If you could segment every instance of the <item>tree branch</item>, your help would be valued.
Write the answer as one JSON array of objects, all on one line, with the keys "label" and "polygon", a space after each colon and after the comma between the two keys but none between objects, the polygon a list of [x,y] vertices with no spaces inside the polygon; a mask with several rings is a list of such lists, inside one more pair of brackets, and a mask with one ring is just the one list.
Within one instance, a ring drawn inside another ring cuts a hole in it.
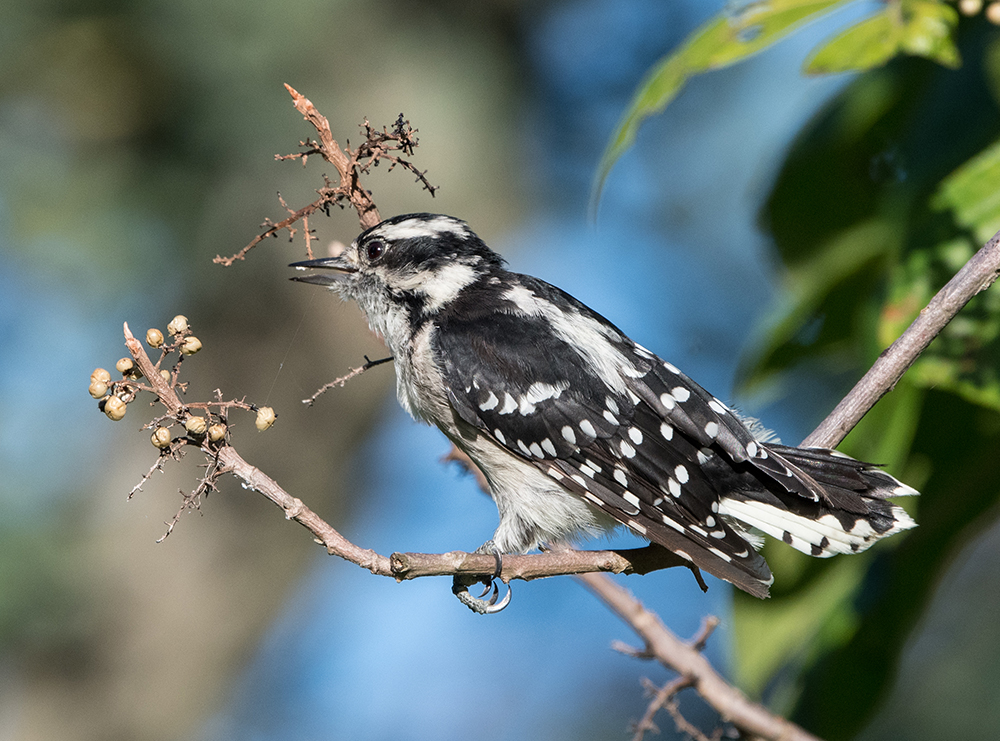
[{"label": "tree branch", "polygon": [[[347,539],[301,501],[284,490],[278,483],[241,457],[236,449],[222,441],[214,444],[207,436],[189,436],[181,439],[183,443],[200,448],[215,466],[198,487],[208,487],[223,474],[232,474],[282,508],[287,518],[296,521],[308,529],[330,554],[338,556],[378,575],[391,577],[401,581],[428,576],[493,573],[496,563],[493,555],[459,552],[441,554],[395,553],[388,557],[356,545]],[[530,580],[550,576],[601,571],[644,574],[660,569],[688,564],[661,546],[650,545],[644,548],[600,551],[552,551],[540,554],[504,557],[501,577],[506,583],[513,579]],[[161,419],[169,418],[183,424],[188,417],[190,408],[204,408],[205,404],[184,404],[170,381],[164,379],[126,323],[123,328],[126,347],[148,384],[168,412]],[[162,462],[162,456],[152,470],[143,477],[143,484]],[[240,401],[244,408],[254,408]]]},{"label": "tree branch", "polygon": [[[878,359],[873,366],[831,413],[803,442],[802,446],[835,447],[877,402],[894,387],[903,374],[958,312],[976,295],[991,286],[1000,274],[1000,232],[997,232],[934,297],[910,326]],[[646,642],[646,652],[694,686],[706,701],[744,732],[772,739],[816,739],[801,728],[753,703],[722,679],[699,652],[682,642],[667,629],[655,614],[646,610],[639,601],[603,573],[577,576]]]},{"label": "tree branch", "polygon": [[684,642],[668,630],[656,614],[648,610],[625,589],[604,574],[584,574],[577,577],[603,602],[641,637],[646,645],[646,653],[667,668],[676,672],[728,721],[747,734],[784,741],[819,741],[816,737],[787,720],[772,713],[762,706],[749,700],[737,689],[726,682],[696,648]]},{"label": "tree branch", "polygon": [[366,229],[379,223],[381,219],[370,193],[360,186],[358,182],[359,175],[356,156],[348,156],[340,147],[333,137],[328,119],[317,110],[310,100],[304,97],[289,85],[284,84],[291,96],[295,107],[316,130],[320,138],[319,146],[316,150],[324,159],[335,167],[340,177],[341,186],[348,188],[348,197],[352,206],[357,212],[362,229]]},{"label": "tree branch", "polygon": [[333,204],[342,207],[345,200],[357,212],[361,229],[367,229],[379,223],[381,219],[370,192],[361,186],[360,177],[384,160],[388,162],[390,171],[398,165],[414,174],[417,180],[433,197],[437,189],[426,179],[426,173],[418,169],[402,155],[411,155],[417,144],[416,133],[401,113],[391,128],[385,127],[380,131],[373,128],[366,118],[362,126],[364,141],[355,149],[342,149],[332,134],[328,119],[317,110],[311,101],[286,84],[294,106],[315,129],[319,137],[319,142],[308,139],[299,143],[306,151],[287,155],[275,155],[278,160],[301,159],[304,165],[311,154],[318,154],[336,169],[339,181],[337,185],[324,175],[324,186],[316,191],[319,196],[317,200],[297,210],[288,207],[279,194],[279,200],[290,216],[276,223],[267,218],[262,226],[266,228],[238,252],[228,257],[216,256],[213,262],[229,267],[237,261],[245,259],[247,253],[264,240],[286,229],[292,238],[297,230],[292,226],[302,220],[307,252],[312,257],[310,246],[313,237],[308,225],[309,216],[319,211],[328,212]]},{"label": "tree branch", "polygon": [[1000,231],[987,242],[933,298],[901,336],[883,352],[873,366],[816,429],[801,444],[805,447],[835,447],[885,394],[892,390],[904,373],[951,320],[974,296],[990,287],[1000,274]]}]

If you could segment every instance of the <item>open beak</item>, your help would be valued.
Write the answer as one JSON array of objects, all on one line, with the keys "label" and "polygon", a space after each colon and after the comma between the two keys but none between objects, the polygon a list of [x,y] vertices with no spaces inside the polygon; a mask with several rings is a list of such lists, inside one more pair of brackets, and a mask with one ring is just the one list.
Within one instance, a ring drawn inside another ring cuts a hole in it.
[{"label": "open beak", "polygon": [[330,273],[312,273],[300,276],[292,276],[291,280],[299,282],[328,286],[334,286],[347,280],[350,274],[357,272],[357,268],[346,259],[344,255],[339,256],[303,261],[290,264],[289,266],[301,270],[316,269],[334,271]]}]

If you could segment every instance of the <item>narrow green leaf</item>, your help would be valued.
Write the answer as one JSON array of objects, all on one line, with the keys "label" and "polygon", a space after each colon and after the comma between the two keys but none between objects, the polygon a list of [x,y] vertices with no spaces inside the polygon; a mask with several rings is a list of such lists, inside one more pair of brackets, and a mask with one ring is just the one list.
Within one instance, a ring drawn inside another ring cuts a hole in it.
[{"label": "narrow green leaf", "polygon": [[[994,287],[975,297],[932,343],[908,372],[910,382],[921,387],[951,391],[969,402],[1000,411],[1000,287]],[[890,276],[888,297],[880,315],[878,334],[883,347],[892,341],[915,317],[932,296],[974,253],[975,247],[967,235],[961,235],[928,247],[910,251],[905,260],[894,267]],[[966,195],[974,208],[978,205],[968,193],[979,187],[988,189],[988,177],[966,179],[967,172],[978,168],[971,167],[962,171],[960,177],[952,176],[946,183],[968,186],[957,190]],[[996,172],[992,187],[1000,189],[1000,172]],[[981,158],[977,157],[975,164],[982,165]]]},{"label": "narrow green leaf", "polygon": [[884,259],[886,254],[898,248],[899,234],[897,225],[878,220],[859,223],[837,234],[834,238],[816,250],[812,259],[802,261],[788,273],[787,282],[790,289],[788,301],[775,312],[762,336],[755,344],[754,354],[745,359],[739,375],[744,379],[740,384],[740,392],[746,394],[762,392],[774,379],[774,374],[786,369],[788,353],[804,345],[799,336],[831,293],[851,284],[857,275],[870,273],[878,262]]},{"label": "narrow green leaf", "polygon": [[768,47],[800,26],[832,10],[849,0],[772,0],[751,3],[735,11],[728,9],[710,19],[691,34],[678,50],[657,62],[639,85],[621,120],[610,138],[599,164],[592,191],[591,212],[595,212],[604,183],[613,165],[633,144],[639,127],[646,118],[660,112],[673,100],[690,77],[703,72],[732,65]]},{"label": "narrow green leaf", "polygon": [[[1000,411],[1000,288],[995,286],[978,296],[947,326],[910,371],[913,381],[925,387],[949,390],[970,402]],[[1000,229],[1000,141],[996,141],[943,180],[931,200],[930,206],[937,211],[949,211],[958,226],[969,231],[977,244],[983,243]],[[914,253],[907,262],[896,269],[890,284],[890,301],[886,308],[906,306],[911,313],[923,305],[934,287],[941,285],[972,255],[975,247],[964,234],[926,250]],[[882,324],[887,333],[895,331],[897,327],[886,327],[892,312],[884,312]],[[902,311],[896,322],[901,323],[909,318]]]}]

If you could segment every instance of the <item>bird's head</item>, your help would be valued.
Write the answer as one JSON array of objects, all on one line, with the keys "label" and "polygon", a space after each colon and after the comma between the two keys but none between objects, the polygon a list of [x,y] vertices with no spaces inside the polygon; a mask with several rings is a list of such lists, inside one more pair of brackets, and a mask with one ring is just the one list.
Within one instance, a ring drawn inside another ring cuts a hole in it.
[{"label": "bird's head", "polygon": [[449,216],[421,213],[393,217],[365,231],[339,255],[294,263],[290,266],[302,270],[311,269],[321,271],[293,277],[295,281],[328,286],[347,298],[356,300],[366,308],[376,296],[413,305],[418,303],[424,312],[432,312],[452,301],[462,289],[492,270],[502,267],[503,259],[486,246],[465,222]]}]

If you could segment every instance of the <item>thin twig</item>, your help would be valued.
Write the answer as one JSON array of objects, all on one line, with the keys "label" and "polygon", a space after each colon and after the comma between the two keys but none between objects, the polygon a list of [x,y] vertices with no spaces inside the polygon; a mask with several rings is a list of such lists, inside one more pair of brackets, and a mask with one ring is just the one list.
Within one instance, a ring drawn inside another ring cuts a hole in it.
[{"label": "thin twig", "polygon": [[[839,443],[881,397],[890,391],[933,339],[973,297],[990,286],[1000,275],[1000,232],[998,232],[936,295],[899,339],[881,355],[872,368],[823,422],[803,442],[804,446],[832,447]],[[646,641],[647,649],[658,661],[689,679],[698,692],[716,709],[743,731],[773,739],[811,739],[815,737],[786,720],[751,702],[717,675],[700,653],[682,643],[666,629],[655,615],[645,610],[640,602],[604,574],[586,574],[578,577]]]},{"label": "thin twig", "polygon": [[664,707],[673,718],[676,728],[679,732],[688,736],[694,741],[718,741],[721,737],[722,728],[717,728],[712,737],[707,736],[698,728],[689,722],[680,712],[679,706],[676,698],[672,698],[664,703]]},{"label": "thin twig", "polygon": [[703,619],[699,632],[691,639],[690,643],[691,647],[698,651],[703,651],[709,638],[720,623],[719,618],[713,615],[706,615]]},{"label": "thin twig", "polygon": [[169,453],[165,452],[161,452],[153,466],[144,474],[140,480],[132,489],[128,494],[127,498],[131,500],[136,493],[140,491],[142,486],[151,479],[156,471],[163,471],[163,465]]},{"label": "thin twig", "polygon": [[[202,482],[214,483],[222,473],[231,473],[283,509],[288,519],[293,519],[308,529],[331,553],[380,575],[402,580],[431,576],[466,574],[492,574],[496,566],[495,559],[491,554],[452,552],[443,554],[395,553],[385,556],[353,544],[298,499],[290,495],[275,481],[243,459],[235,449],[227,444],[212,444],[205,438],[184,437],[181,443],[198,447],[219,464],[217,470],[204,478]],[[651,545],[646,547],[613,551],[574,551],[564,550],[504,558],[501,579],[508,581],[512,579],[530,580],[549,576],[604,571],[615,573],[647,573],[660,569],[687,565],[686,561],[660,546]],[[159,375],[140,342],[133,336],[126,322],[123,328],[126,345],[135,362],[171,418],[182,420],[192,407],[205,408],[216,403],[183,403],[172,385]],[[186,500],[177,517],[190,507]],[[231,402],[236,406],[254,407],[243,402]]]},{"label": "thin twig", "polygon": [[646,732],[660,733],[659,729],[655,722],[655,717],[672,699],[676,693],[685,688],[690,686],[690,682],[684,677],[678,677],[661,687],[657,687],[648,679],[643,683],[648,692],[653,696],[643,717],[634,726],[633,741],[642,741]]},{"label": "thin twig", "polygon": [[[665,707],[674,719],[677,730],[696,739],[708,740],[701,731],[692,725],[681,715],[675,697],[681,690],[691,686],[690,678],[680,676],[669,682],[662,687],[658,687],[647,679],[643,681],[652,698],[642,719],[635,724],[633,741],[641,741],[646,731],[660,732],[654,721],[658,712]],[[709,638],[719,624],[719,618],[709,615],[704,618],[698,633],[688,643],[689,647],[698,652],[703,651]],[[629,646],[627,653],[637,658],[656,659],[655,655],[648,646],[640,651]],[[621,652],[623,644],[615,641],[611,647]]]},{"label": "thin twig", "polygon": [[351,369],[346,375],[325,384],[316,391],[311,397],[302,400],[302,403],[312,407],[318,397],[330,389],[336,386],[343,387],[348,381],[357,376],[374,367],[394,360],[392,356],[372,361],[365,355],[365,364],[361,366]]},{"label": "thin twig", "polygon": [[310,155],[318,154],[335,168],[339,179],[337,185],[324,175],[324,186],[316,190],[319,199],[296,210],[290,208],[279,193],[279,201],[290,216],[276,223],[268,219],[263,223],[264,230],[239,251],[228,257],[216,256],[213,262],[229,267],[237,261],[244,260],[248,252],[267,238],[275,237],[285,229],[292,239],[297,231],[293,225],[301,221],[308,257],[312,257],[311,243],[315,238],[309,225],[309,218],[320,210],[328,215],[332,205],[343,206],[345,200],[358,213],[361,229],[367,229],[379,223],[381,219],[370,192],[360,185],[360,176],[383,161],[389,162],[389,171],[399,166],[411,172],[422,186],[433,197],[437,189],[427,180],[425,171],[421,171],[411,162],[397,153],[412,155],[417,142],[415,131],[401,113],[391,129],[385,127],[380,131],[371,126],[367,118],[362,125],[364,140],[356,149],[342,148],[334,138],[327,118],[318,111],[311,101],[286,84],[294,106],[316,130],[319,136],[319,142],[308,139],[299,143],[306,151],[285,155],[275,155],[278,160],[301,159],[304,165]]}]

